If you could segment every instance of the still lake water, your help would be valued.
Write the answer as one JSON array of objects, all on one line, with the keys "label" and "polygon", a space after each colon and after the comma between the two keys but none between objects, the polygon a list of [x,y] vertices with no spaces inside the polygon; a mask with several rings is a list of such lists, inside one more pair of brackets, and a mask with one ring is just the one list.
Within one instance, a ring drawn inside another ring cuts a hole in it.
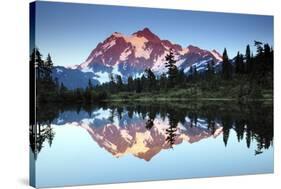
[{"label": "still lake water", "polygon": [[232,102],[204,102],[198,103],[174,102],[172,103],[139,103],[109,104],[95,105],[91,107],[71,106],[56,107],[51,105],[38,109],[37,118],[37,126],[32,128],[30,132],[31,152],[31,163],[35,163],[35,172],[31,173],[35,176],[36,187],[43,187],[96,184],[154,180],[190,178],[248,174],[273,173],[273,109],[272,104],[267,105],[263,103],[243,105],[238,105]]}]

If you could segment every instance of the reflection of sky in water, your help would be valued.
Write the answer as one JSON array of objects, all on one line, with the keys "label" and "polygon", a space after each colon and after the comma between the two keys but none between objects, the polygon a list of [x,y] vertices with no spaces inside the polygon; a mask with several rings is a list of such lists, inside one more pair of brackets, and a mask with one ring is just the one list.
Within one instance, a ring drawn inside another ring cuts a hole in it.
[{"label": "reflection of sky in water", "polygon": [[[141,124],[143,128],[145,124],[140,114],[134,113],[131,120],[128,116],[128,112],[124,111],[120,120],[116,112],[113,115],[113,124],[108,119],[112,114],[111,110],[105,110],[99,109],[93,112],[90,119],[87,112],[82,111],[78,114],[75,112],[63,112],[57,120],[52,125],[56,134],[51,147],[45,142],[44,147],[40,153],[36,162],[37,185],[42,187],[47,186],[76,185],[134,181],[202,177],[232,175],[264,173],[268,173],[273,171],[273,148],[271,147],[258,156],[253,155],[257,145],[256,141],[252,140],[250,148],[247,148],[245,138],[238,144],[236,133],[231,129],[227,145],[227,147],[224,146],[222,133],[216,137],[210,136],[191,144],[185,141],[179,144],[175,145],[173,149],[164,149],[155,155],[148,161],[136,157],[131,154],[127,154],[118,158],[114,156],[94,141],[89,132],[80,126],[87,125],[95,129],[103,129],[104,126],[112,124],[123,129],[129,129],[126,127],[136,127]],[[169,120],[166,117],[163,121],[158,114],[154,121],[154,129],[161,125],[164,129],[168,127]],[[178,133],[185,132],[189,129],[188,124],[191,120],[186,116],[184,125],[178,124]],[[206,121],[202,118],[198,118],[198,124],[203,130],[207,129]]]}]

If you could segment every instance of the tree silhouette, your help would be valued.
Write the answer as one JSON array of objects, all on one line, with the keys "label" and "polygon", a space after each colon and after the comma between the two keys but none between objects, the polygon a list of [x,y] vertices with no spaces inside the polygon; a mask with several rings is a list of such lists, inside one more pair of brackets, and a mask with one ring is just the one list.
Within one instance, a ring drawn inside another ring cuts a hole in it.
[{"label": "tree silhouette", "polygon": [[152,69],[147,68],[149,69],[145,69],[145,71],[147,79],[147,85],[148,91],[152,91],[155,90],[156,86],[156,77],[152,71],[150,70]]},{"label": "tree silhouette", "polygon": [[173,146],[175,142],[177,134],[176,135],[177,130],[177,126],[179,121],[178,121],[175,110],[169,110],[169,115],[168,113],[169,121],[169,128],[166,129],[166,133],[167,135],[166,140],[170,146],[170,148],[173,148]]},{"label": "tree silhouette", "polygon": [[161,91],[162,89],[164,92],[167,88],[167,77],[165,73],[164,73],[160,75],[159,83],[159,87]]},{"label": "tree silhouette", "polygon": [[138,77],[135,81],[136,85],[135,83],[136,87],[136,93],[141,93],[143,88],[142,85],[141,79],[139,78]]},{"label": "tree silhouette", "polygon": [[207,69],[206,73],[207,77],[206,77],[208,80],[211,79],[214,73],[214,67],[213,69],[214,63],[215,65],[213,58],[212,61],[207,64]]},{"label": "tree silhouette", "polygon": [[229,63],[229,59],[228,57],[226,48],[225,47],[223,54],[222,72],[222,76],[224,80],[225,79],[228,80],[232,78],[232,66],[230,62]]},{"label": "tree silhouette", "polygon": [[44,63],[44,67],[43,67],[46,80],[47,79],[51,79],[51,75],[53,66],[53,64],[50,54],[48,54],[48,55],[45,62]]},{"label": "tree silhouette", "polygon": [[146,123],[145,127],[149,130],[154,126],[154,122],[153,124],[154,119],[149,118],[146,122]]},{"label": "tree silhouette", "polygon": [[168,68],[168,72],[167,72],[170,83],[170,86],[174,86],[175,85],[175,81],[178,73],[178,69],[176,65],[176,62],[173,50],[171,49],[170,49],[168,54],[165,57],[165,67]]},{"label": "tree silhouette", "polygon": [[244,67],[243,56],[244,55],[240,54],[239,50],[235,58],[235,66],[236,64],[235,69],[236,74],[243,74],[245,69]]},{"label": "tree silhouette", "polygon": [[246,62],[246,71],[247,73],[251,73],[253,70],[253,61],[251,55],[250,45],[247,45],[246,50],[245,58]]},{"label": "tree silhouette", "polygon": [[38,48],[34,48],[32,51],[30,58],[30,64],[33,64],[35,66],[36,74],[36,78],[40,80],[43,76],[42,74],[44,71],[43,64],[44,66],[44,61],[42,59],[42,55],[39,50]]},{"label": "tree silhouette", "polygon": [[128,82],[127,87],[128,85],[127,89],[130,93],[131,92],[134,90],[134,82],[132,76],[129,76],[128,78]]},{"label": "tree silhouette", "polygon": [[50,147],[51,147],[53,139],[54,139],[55,133],[50,125],[50,123],[49,122],[45,124],[39,120],[40,121],[37,121],[35,125],[32,125],[29,130],[29,133],[30,147],[33,153],[35,161],[36,160],[37,160],[38,155],[44,146],[43,145],[44,142],[47,138]]},{"label": "tree silhouette", "polygon": [[223,117],[222,118],[223,134],[223,141],[225,145],[226,147],[227,145],[227,144],[229,136],[230,130],[232,127],[232,121],[230,115],[227,115]]}]

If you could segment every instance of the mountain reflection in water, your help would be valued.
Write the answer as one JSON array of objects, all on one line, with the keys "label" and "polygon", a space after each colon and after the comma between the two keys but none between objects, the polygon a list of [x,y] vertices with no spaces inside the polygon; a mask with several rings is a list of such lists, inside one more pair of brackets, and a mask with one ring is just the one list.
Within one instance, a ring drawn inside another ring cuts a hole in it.
[{"label": "mountain reflection in water", "polygon": [[99,146],[114,156],[118,158],[128,154],[132,154],[136,157],[149,161],[162,150],[172,148],[184,142],[194,143],[210,137],[215,138],[221,134],[223,139],[222,144],[227,146],[230,130],[235,131],[237,138],[237,142],[244,141],[249,149],[252,139],[258,143],[252,155],[258,155],[271,146],[273,142],[273,116],[272,105],[266,105],[261,103],[257,104],[239,105],[231,103],[200,103],[202,104],[176,102],[171,104],[148,104],[144,103],[140,104],[133,103],[119,104],[106,104],[91,106],[60,106],[48,105],[37,110],[37,119],[36,126],[31,127],[30,132],[30,142],[32,151],[36,157],[43,147],[44,140],[48,142],[51,147],[55,134],[51,128],[58,126],[62,126],[68,124],[85,129]]}]

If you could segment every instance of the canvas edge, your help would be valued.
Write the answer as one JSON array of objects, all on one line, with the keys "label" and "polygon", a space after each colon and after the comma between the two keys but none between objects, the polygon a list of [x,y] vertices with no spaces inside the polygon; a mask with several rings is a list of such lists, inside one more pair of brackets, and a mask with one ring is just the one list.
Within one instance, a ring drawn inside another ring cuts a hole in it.
[{"label": "canvas edge", "polygon": [[[35,122],[36,117],[35,116],[36,107],[35,98],[35,67],[34,63],[30,62],[29,63],[29,129],[32,129]],[[35,42],[35,38],[36,10],[36,3],[35,1],[29,3],[29,57],[31,54],[33,49],[36,47]],[[30,147],[29,148],[29,185],[33,187],[36,187],[36,165],[34,156]]]}]

